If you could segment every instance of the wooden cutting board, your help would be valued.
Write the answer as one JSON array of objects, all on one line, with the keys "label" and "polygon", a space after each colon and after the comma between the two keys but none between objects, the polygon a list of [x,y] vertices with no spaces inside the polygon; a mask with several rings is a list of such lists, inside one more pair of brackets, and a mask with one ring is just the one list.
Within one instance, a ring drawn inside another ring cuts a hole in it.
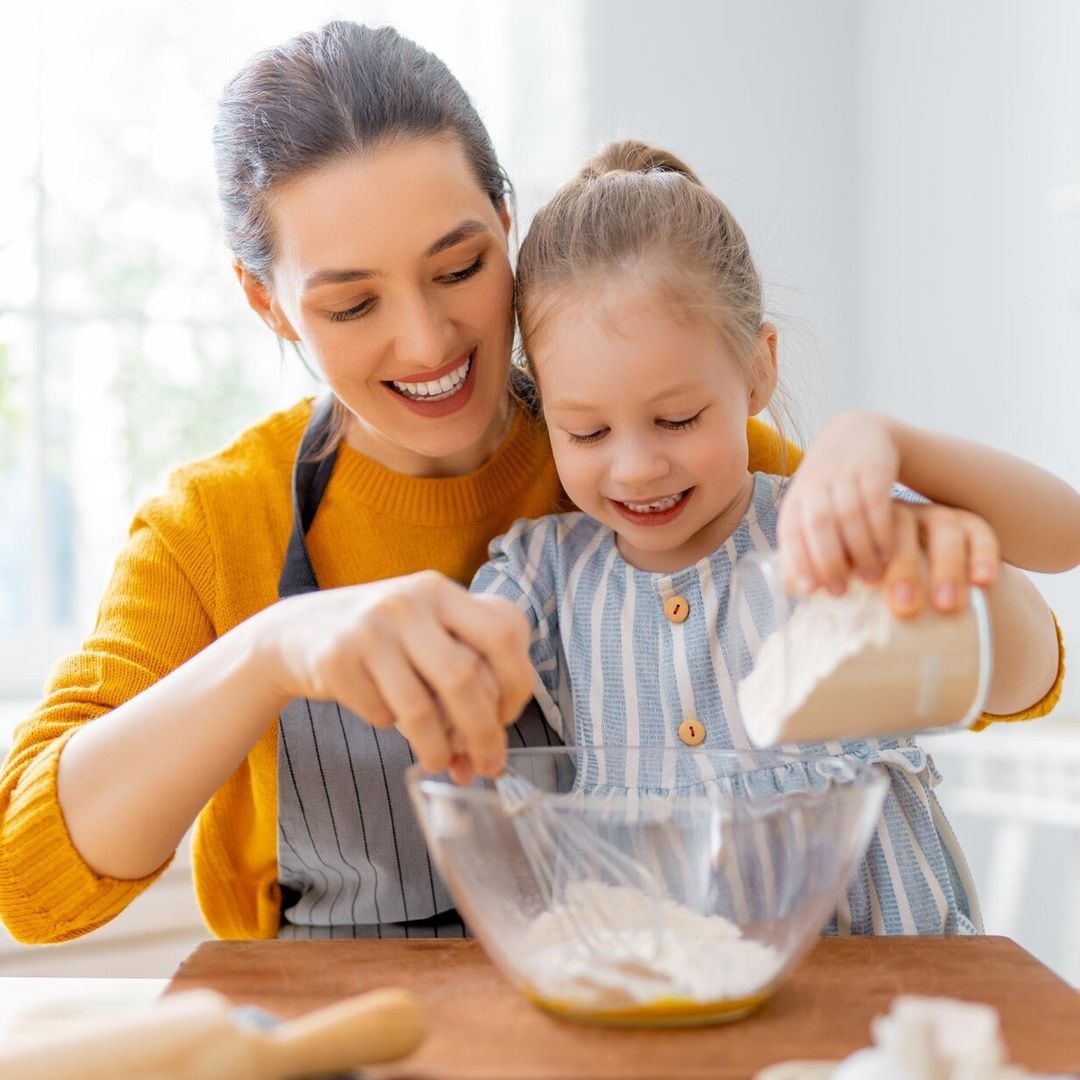
[{"label": "wooden cutting board", "polygon": [[766,1065],[790,1059],[839,1059],[869,1043],[869,1022],[900,993],[952,996],[997,1007],[1012,1061],[1047,1072],[1080,1071],[1080,994],[1010,939],[997,937],[820,938],[771,1001],[755,1016],[727,1025],[681,1030],[633,1030],[592,1027],[550,1017],[531,1006],[502,978],[475,941],[285,941],[204,943],[181,965],[168,990],[210,986],[239,1003],[252,1003],[288,1018],[350,994],[382,986],[403,986],[419,995],[430,1011],[431,1031],[423,1047],[405,1061],[369,1073],[384,1080],[654,1080],[685,1077],[718,1080],[749,1078]]}]

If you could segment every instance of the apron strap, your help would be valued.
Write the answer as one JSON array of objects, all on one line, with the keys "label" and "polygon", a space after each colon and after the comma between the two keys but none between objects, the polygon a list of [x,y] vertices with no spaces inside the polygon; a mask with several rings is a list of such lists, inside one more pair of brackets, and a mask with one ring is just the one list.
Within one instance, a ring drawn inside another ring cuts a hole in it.
[{"label": "apron strap", "polygon": [[306,534],[312,523],[330,478],[338,451],[337,445],[322,457],[317,456],[325,447],[335,399],[332,394],[328,394],[316,403],[296,456],[292,478],[293,524],[278,587],[279,598],[319,590],[319,585],[306,543]]}]

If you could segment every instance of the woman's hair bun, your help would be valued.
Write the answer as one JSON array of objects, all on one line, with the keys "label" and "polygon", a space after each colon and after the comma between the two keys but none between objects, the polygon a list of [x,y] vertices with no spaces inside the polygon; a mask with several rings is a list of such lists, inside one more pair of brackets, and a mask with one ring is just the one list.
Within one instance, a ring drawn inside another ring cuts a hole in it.
[{"label": "woman's hair bun", "polygon": [[577,178],[582,181],[596,179],[609,174],[632,173],[646,174],[651,173],[677,173],[700,185],[701,181],[695,172],[677,156],[664,149],[652,146],[640,140],[625,139],[609,143],[581,169]]}]

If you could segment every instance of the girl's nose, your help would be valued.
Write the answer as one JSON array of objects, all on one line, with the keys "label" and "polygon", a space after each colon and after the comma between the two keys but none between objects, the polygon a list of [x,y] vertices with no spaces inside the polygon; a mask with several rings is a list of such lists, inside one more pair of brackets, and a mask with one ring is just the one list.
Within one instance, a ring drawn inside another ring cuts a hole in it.
[{"label": "girl's nose", "polygon": [[629,438],[616,447],[610,471],[610,475],[613,482],[631,493],[666,476],[670,470],[670,464],[666,456],[648,440]]}]

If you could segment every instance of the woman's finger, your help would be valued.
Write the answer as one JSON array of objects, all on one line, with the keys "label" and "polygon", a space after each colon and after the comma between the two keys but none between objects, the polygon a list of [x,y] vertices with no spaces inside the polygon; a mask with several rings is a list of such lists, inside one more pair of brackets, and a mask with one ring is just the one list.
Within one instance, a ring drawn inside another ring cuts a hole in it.
[{"label": "woman's finger", "polygon": [[369,643],[364,655],[364,666],[393,715],[395,725],[412,746],[421,765],[429,772],[441,772],[450,765],[451,753],[446,726],[439,704],[430,688],[420,676],[399,642],[393,636],[381,635]]},{"label": "woman's finger", "polygon": [[498,688],[499,719],[503,727],[513,723],[532,697],[536,679],[529,656],[529,624],[523,613],[509,600],[494,595],[470,594],[462,590],[460,596],[446,596],[440,606],[440,614],[449,631],[476,652],[488,667]]},{"label": "woman's finger", "polygon": [[506,734],[500,719],[498,693],[485,660],[469,645],[451,635],[445,626],[430,619],[420,619],[401,639],[409,659],[422,680],[435,694],[448,728],[461,736],[465,752],[482,775],[495,776],[501,771],[505,762]]},{"label": "woman's finger", "polygon": [[923,557],[919,545],[918,528],[915,516],[910,508],[894,503],[894,549],[884,574],[883,587],[888,605],[896,616],[907,617],[915,615],[922,609],[924,601],[924,580]]}]

